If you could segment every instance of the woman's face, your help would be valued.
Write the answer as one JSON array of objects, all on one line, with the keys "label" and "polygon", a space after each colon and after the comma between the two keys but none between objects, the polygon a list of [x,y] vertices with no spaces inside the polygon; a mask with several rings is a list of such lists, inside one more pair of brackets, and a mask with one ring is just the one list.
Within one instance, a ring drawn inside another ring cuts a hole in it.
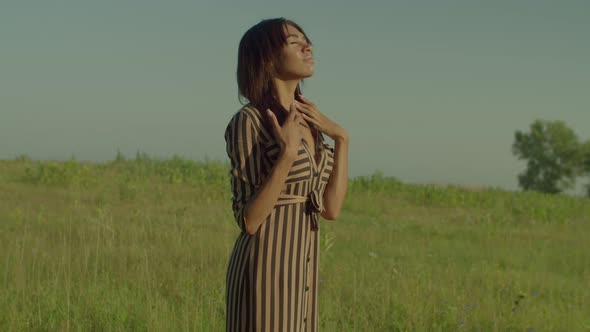
[{"label": "woman's face", "polygon": [[282,49],[280,61],[276,66],[278,78],[285,80],[303,79],[312,76],[314,72],[314,61],[312,55],[312,46],[308,44],[304,34],[291,25],[286,25],[285,34],[287,38],[287,43]]}]

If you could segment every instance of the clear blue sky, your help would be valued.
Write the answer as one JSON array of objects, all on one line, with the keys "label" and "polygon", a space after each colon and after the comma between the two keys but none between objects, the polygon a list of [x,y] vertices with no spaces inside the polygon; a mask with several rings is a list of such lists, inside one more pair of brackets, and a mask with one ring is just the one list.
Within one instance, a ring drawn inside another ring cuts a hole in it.
[{"label": "clear blue sky", "polygon": [[167,158],[175,154],[191,159],[227,160],[223,132],[230,116],[239,109],[235,76],[238,41],[247,29],[262,19],[281,16],[295,20],[303,27],[314,44],[317,71],[303,86],[304,94],[318,105],[319,109],[350,132],[350,176],[367,175],[378,169],[405,182],[448,182],[471,186],[494,186],[517,189],[516,175],[525,167],[510,152],[515,130],[526,130],[536,118],[564,120],[583,140],[590,139],[590,1],[367,1],[308,1],[286,2],[264,1],[1,1],[0,8],[0,159],[10,159],[24,153],[35,159],[68,159],[74,153],[78,160],[106,161],[114,158],[118,149],[131,158],[138,149],[156,157]]}]

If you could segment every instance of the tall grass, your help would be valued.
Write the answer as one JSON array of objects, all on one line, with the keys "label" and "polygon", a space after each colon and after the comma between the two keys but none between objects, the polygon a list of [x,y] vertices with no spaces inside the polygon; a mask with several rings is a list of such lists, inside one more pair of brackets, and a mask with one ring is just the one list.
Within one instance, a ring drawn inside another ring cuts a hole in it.
[{"label": "tall grass", "polygon": [[[102,163],[34,161],[25,156],[0,162],[0,331],[93,330],[224,331],[225,316],[225,270],[238,229],[230,209],[228,164],[214,161],[197,162],[175,157],[161,161],[139,152],[133,160],[119,154],[112,162]],[[590,202],[587,198],[514,192],[491,188],[470,189],[457,186],[413,185],[379,174],[352,179],[339,221],[321,221],[320,296],[320,325],[322,331],[528,331],[590,331],[590,244]]]}]

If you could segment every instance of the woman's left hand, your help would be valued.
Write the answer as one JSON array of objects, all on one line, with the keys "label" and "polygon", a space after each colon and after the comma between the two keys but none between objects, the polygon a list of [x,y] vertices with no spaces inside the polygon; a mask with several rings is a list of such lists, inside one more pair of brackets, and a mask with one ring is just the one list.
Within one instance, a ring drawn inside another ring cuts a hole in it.
[{"label": "woman's left hand", "polygon": [[300,111],[304,119],[308,122],[312,124],[320,131],[324,133],[331,138],[335,140],[342,139],[347,139],[347,134],[345,130],[340,126],[321,113],[315,104],[310,101],[301,95],[298,95],[304,103],[298,102],[296,99],[295,104],[296,108]]}]

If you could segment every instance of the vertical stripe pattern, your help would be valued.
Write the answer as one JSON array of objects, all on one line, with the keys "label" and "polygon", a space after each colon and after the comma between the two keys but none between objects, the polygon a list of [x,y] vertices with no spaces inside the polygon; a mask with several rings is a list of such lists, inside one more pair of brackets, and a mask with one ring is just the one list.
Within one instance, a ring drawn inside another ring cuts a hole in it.
[{"label": "vertical stripe pattern", "polygon": [[[226,331],[273,331],[317,331],[319,323],[318,308],[318,274],[320,229],[311,231],[311,214],[306,213],[306,203],[301,201],[285,204],[278,203],[254,235],[249,235],[245,228],[244,208],[249,199],[254,195],[278,158],[279,146],[272,136],[262,125],[259,111],[248,104],[235,113],[226,127],[225,136],[227,154],[231,162],[231,204],[235,221],[240,230],[229,259],[226,274]],[[292,165],[284,185],[283,193],[287,195],[307,196],[311,191],[318,190],[323,196],[334,162],[334,150],[320,134],[315,145],[322,153],[317,163],[312,159],[313,152],[302,141],[297,159]]]}]

